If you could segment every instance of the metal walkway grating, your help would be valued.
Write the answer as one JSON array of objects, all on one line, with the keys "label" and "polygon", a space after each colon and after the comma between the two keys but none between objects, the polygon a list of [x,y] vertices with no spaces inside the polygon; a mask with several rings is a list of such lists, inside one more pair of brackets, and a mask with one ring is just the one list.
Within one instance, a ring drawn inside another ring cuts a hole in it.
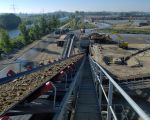
[{"label": "metal walkway grating", "polygon": [[100,120],[101,118],[101,116],[99,108],[98,99],[97,99],[95,87],[92,79],[92,74],[90,69],[90,65],[88,60],[87,59],[84,65],[83,72],[81,76],[81,83],[79,91],[78,96],[76,103],[76,107],[74,116],[74,120]]}]

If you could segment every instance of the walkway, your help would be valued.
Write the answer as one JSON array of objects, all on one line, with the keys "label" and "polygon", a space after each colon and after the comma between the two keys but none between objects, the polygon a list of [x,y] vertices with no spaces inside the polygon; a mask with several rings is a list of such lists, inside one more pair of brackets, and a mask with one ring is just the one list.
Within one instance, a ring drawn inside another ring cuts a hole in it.
[{"label": "walkway", "polygon": [[75,111],[74,120],[99,120],[101,119],[100,115],[101,117],[98,101],[98,97],[97,99],[95,87],[92,79],[92,75],[89,62],[87,59],[84,66],[82,77],[81,75],[81,82],[80,89],[78,95],[77,101],[76,103],[76,107]]}]

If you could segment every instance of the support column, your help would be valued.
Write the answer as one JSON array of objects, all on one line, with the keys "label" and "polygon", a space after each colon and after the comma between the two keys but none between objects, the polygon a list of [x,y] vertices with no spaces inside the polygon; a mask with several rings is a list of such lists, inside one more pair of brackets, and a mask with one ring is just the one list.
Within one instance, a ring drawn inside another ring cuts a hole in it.
[{"label": "support column", "polygon": [[108,96],[108,100],[107,113],[107,120],[111,120],[112,112],[111,114],[110,106],[112,106],[112,102],[113,90],[113,85],[109,79],[109,87]]},{"label": "support column", "polygon": [[100,75],[99,88],[99,99],[100,109],[101,111],[101,107],[102,95],[102,87],[101,89],[102,81],[102,71],[100,71]]}]

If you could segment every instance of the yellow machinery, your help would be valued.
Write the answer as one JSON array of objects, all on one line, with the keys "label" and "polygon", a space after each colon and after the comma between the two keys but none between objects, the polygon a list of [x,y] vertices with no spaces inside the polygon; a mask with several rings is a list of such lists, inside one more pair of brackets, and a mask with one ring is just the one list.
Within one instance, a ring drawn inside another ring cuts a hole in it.
[{"label": "yellow machinery", "polygon": [[124,42],[123,38],[122,37],[122,36],[117,33],[113,32],[112,34],[115,34],[118,38],[118,45],[119,47],[124,49],[128,49],[128,42]]},{"label": "yellow machinery", "polygon": [[119,43],[119,47],[124,49],[128,49],[128,42],[125,42],[123,41]]}]

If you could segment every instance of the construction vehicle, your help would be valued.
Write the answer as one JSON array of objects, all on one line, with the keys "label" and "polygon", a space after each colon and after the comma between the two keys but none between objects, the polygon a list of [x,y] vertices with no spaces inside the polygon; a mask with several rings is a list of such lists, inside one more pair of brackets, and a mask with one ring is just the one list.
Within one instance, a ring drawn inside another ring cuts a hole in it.
[{"label": "construction vehicle", "polygon": [[115,32],[113,32],[112,35],[116,35],[118,40],[118,45],[119,47],[124,49],[128,49],[128,42],[126,42],[124,41],[122,36],[119,34]]},{"label": "construction vehicle", "polygon": [[85,33],[85,29],[83,28],[81,28],[80,31],[81,33]]},{"label": "construction vehicle", "polygon": [[119,47],[124,49],[128,49],[128,42],[121,41],[119,44]]}]

